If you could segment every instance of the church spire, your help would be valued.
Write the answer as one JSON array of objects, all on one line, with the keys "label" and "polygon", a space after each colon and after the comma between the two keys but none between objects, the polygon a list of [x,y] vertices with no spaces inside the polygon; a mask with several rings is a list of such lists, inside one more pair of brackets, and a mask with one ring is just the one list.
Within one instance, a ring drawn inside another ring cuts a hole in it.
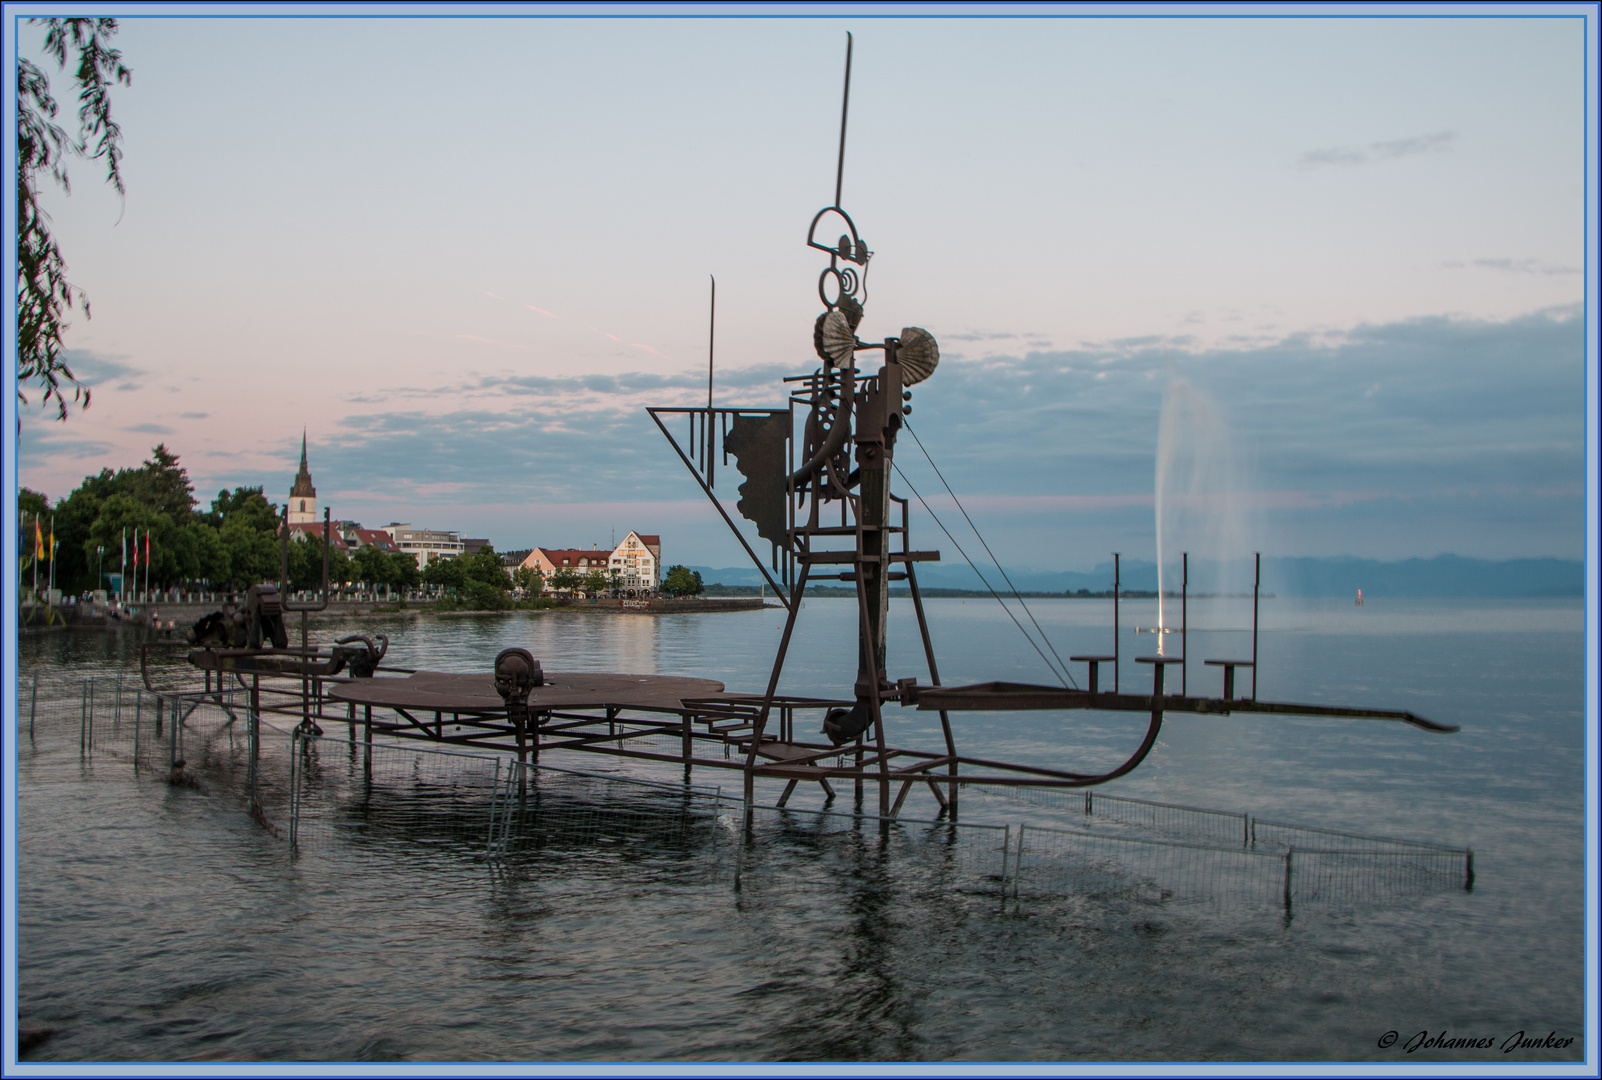
[{"label": "church spire", "polygon": [[303,428],[303,444],[299,471],[292,487],[290,494],[292,499],[304,498],[315,499],[316,493],[309,471],[306,434]]}]

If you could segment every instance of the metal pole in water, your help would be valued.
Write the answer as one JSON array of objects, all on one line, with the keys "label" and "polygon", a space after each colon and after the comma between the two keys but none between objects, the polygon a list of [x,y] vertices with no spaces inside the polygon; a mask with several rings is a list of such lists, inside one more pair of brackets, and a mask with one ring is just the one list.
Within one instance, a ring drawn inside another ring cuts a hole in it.
[{"label": "metal pole in water", "polygon": [[1017,850],[1014,862],[1013,887],[1013,895],[1015,902],[1018,898],[1020,886],[1022,858],[1024,847],[1024,836],[1026,825],[1021,823],[1019,829]]},{"label": "metal pole in water", "polygon": [[1285,866],[1283,892],[1283,899],[1284,907],[1287,917],[1290,915],[1292,903],[1293,848],[1287,848],[1285,859]]},{"label": "metal pole in water", "polygon": [[37,696],[38,676],[37,669],[33,674],[31,698],[30,699],[30,721],[29,725],[30,741],[34,736]]},{"label": "metal pole in water", "polygon": [[1181,628],[1182,696],[1188,696],[1188,551],[1182,554],[1182,624]]},{"label": "metal pole in water", "polygon": [[1002,848],[1001,889],[1002,904],[1004,908],[1006,898],[1008,865],[1011,851],[1011,827],[1009,823],[1004,828],[1004,836]]},{"label": "metal pole in water", "polygon": [[495,774],[492,784],[489,814],[489,822],[486,843],[486,858],[493,858],[495,853],[497,814],[496,814],[500,791],[501,759],[497,757],[495,763]]},{"label": "metal pole in water", "polygon": [[259,675],[253,674],[249,705],[249,736],[248,740],[250,800],[253,810],[259,807],[258,790],[259,726]]},{"label": "metal pole in water", "polygon": [[1252,698],[1255,702],[1257,696],[1258,660],[1258,630],[1259,620],[1258,615],[1260,583],[1260,552],[1255,554],[1253,625],[1252,680]]},{"label": "metal pole in water", "polygon": [[292,733],[292,750],[290,788],[289,843],[292,851],[297,848],[298,835],[299,783],[300,772],[299,766],[302,732],[297,728]]},{"label": "metal pole in water", "polygon": [[1115,551],[1115,578],[1113,595],[1114,605],[1114,693],[1119,692],[1119,656],[1120,652],[1119,641],[1119,596],[1121,580],[1120,554]]}]

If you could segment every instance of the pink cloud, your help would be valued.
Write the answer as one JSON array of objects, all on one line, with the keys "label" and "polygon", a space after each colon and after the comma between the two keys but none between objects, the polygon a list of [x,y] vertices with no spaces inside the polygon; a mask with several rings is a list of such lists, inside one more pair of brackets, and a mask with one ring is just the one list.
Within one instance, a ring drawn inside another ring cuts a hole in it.
[{"label": "pink cloud", "polygon": [[528,309],[555,319],[559,318],[559,317],[548,311],[533,305],[525,304],[524,307]]}]

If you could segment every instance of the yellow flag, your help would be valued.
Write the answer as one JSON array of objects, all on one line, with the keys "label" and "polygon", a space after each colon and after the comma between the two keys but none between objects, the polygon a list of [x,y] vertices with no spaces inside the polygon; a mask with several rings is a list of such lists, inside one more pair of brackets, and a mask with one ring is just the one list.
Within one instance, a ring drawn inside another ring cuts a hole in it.
[{"label": "yellow flag", "polygon": [[35,522],[36,542],[36,559],[41,561],[44,557],[44,544],[42,531],[39,520],[36,516]]}]

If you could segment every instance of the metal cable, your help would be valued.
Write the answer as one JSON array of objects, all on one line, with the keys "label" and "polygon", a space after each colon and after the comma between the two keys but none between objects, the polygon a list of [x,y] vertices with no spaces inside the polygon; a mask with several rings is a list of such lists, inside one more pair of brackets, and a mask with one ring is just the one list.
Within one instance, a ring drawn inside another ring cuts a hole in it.
[{"label": "metal cable", "polygon": [[[941,530],[956,548],[987,589],[1002,607],[1039,655],[1054,677],[1066,687],[1072,682],[1072,689],[1080,689],[1070,672],[1060,673],[1033,638],[1018,620],[965,551],[906,476],[897,463],[892,460],[892,464],[899,476]],[[1067,681],[1064,681],[1063,674],[1067,674]]]},{"label": "metal cable", "polygon": [[[1058,664],[1065,672],[1068,671],[1068,667],[1062,660],[1042,628],[1039,625],[1020,593],[1012,582],[999,562],[989,548],[975,524],[974,524],[949,484],[928,453],[926,449],[916,435],[909,423],[904,422],[903,426],[912,437],[934,470],[937,476],[953,499],[955,504],[971,528],[981,544],[1012,591],[1014,596],[1018,601],[1043,641],[1051,651]],[[1069,678],[1073,679],[1070,673]]]}]

